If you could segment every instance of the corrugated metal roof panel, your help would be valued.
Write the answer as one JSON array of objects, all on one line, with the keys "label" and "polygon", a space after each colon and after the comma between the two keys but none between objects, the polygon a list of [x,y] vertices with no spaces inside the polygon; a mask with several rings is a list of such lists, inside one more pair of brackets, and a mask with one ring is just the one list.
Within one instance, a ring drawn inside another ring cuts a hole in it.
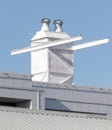
[{"label": "corrugated metal roof panel", "polygon": [[[0,129],[3,130],[112,130],[112,119],[110,118],[97,117],[89,115],[89,116],[81,114],[69,113],[58,112],[48,111],[35,111],[24,109],[11,109],[7,107],[8,108],[0,108]],[[90,116],[92,117],[89,117]]]}]

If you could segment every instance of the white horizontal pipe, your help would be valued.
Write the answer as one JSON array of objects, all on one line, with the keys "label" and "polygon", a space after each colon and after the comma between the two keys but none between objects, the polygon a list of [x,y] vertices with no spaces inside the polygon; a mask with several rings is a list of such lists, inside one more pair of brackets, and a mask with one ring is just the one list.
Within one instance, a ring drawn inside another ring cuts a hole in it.
[{"label": "white horizontal pipe", "polygon": [[109,43],[109,38],[105,38],[105,39],[94,41],[81,44],[75,45],[72,46],[72,48],[68,48],[67,50],[71,50],[72,51],[86,48],[99,45]]},{"label": "white horizontal pipe", "polygon": [[54,40],[54,42],[50,42],[44,45],[38,46],[32,46],[21,49],[19,49],[11,51],[11,55],[14,55],[27,52],[33,51],[46,48],[52,47],[65,44],[76,41],[80,40],[83,38],[80,36],[75,36],[77,37],[72,37],[64,40],[60,40],[55,42]]}]

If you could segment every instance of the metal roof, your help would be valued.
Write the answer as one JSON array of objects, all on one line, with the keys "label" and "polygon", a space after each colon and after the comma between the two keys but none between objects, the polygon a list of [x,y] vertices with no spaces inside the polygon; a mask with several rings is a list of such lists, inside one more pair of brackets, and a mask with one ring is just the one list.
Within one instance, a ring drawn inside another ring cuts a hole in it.
[{"label": "metal roof", "polygon": [[3,130],[107,130],[112,130],[112,118],[106,118],[102,116],[89,115],[83,114],[72,113],[64,112],[44,111],[33,110],[23,109],[11,108],[5,107],[0,107],[0,129]]}]

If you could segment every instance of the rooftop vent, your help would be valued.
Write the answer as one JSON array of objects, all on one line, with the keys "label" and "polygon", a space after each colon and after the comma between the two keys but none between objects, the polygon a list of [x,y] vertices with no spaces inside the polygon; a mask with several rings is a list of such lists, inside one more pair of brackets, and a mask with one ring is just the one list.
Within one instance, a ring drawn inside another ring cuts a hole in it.
[{"label": "rooftop vent", "polygon": [[50,29],[49,25],[50,23],[50,19],[46,18],[44,18],[41,20],[42,26],[41,31],[49,31]]},{"label": "rooftop vent", "polygon": [[62,28],[63,21],[61,20],[54,20],[55,30],[53,31],[58,32],[62,32],[63,31]]}]

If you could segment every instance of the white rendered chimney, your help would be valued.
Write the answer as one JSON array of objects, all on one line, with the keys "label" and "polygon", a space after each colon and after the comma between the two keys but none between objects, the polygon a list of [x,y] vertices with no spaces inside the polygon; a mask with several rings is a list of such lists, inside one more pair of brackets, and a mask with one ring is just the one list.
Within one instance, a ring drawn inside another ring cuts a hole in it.
[{"label": "white rendered chimney", "polygon": [[[58,83],[67,83],[72,84],[73,82],[73,53],[70,51],[63,51],[62,47],[63,48],[65,48],[69,46],[67,45],[62,45],[56,47],[46,48],[36,51],[32,51],[31,54],[31,68],[32,80],[35,81],[49,82]],[[54,20],[54,24],[55,28],[54,31],[51,31],[49,26],[50,24],[50,19],[46,18],[43,18],[41,21],[42,24],[41,31],[38,31],[31,40],[31,46],[34,46],[39,45],[37,46],[46,45],[50,43],[50,42],[54,42],[58,40],[61,40],[66,39],[71,37],[67,34],[68,33],[63,32],[62,27],[63,21],[59,20]],[[71,42],[69,45],[70,48],[71,44]],[[62,50],[59,49],[61,48]]]},{"label": "white rendered chimney", "polygon": [[34,81],[38,81],[54,83],[63,83],[72,84],[73,82],[73,75],[74,77],[73,68],[73,55],[74,55],[73,51],[98,45],[109,43],[109,38],[107,38],[91,42],[87,42],[87,43],[73,45],[73,42],[83,39],[82,38],[81,36],[74,37],[70,37],[67,33],[63,32],[62,27],[63,22],[60,20],[55,20],[54,23],[55,27],[55,31],[51,31],[49,26],[50,22],[50,19],[46,18],[45,18],[41,20],[42,24],[42,27],[40,31],[36,32],[36,33],[31,40],[31,46],[22,49],[18,49],[16,50],[11,52],[12,55],[28,52],[31,52],[31,70],[32,80]]}]

